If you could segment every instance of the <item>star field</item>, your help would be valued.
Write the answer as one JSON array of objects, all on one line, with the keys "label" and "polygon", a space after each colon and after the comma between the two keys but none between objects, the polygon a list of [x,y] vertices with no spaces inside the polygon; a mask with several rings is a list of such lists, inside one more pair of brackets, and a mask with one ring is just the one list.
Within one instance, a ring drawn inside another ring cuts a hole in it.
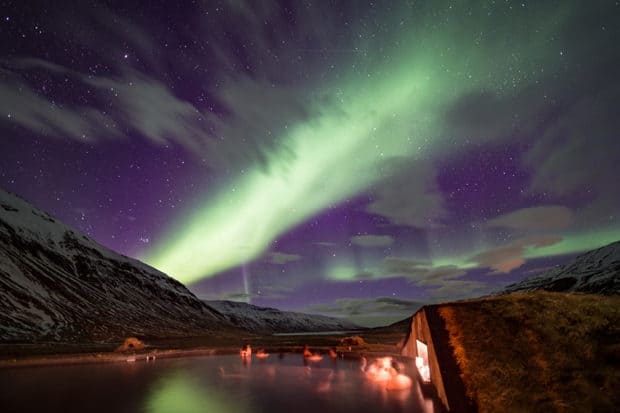
[{"label": "star field", "polygon": [[152,2],[146,8],[142,2],[89,0],[70,7],[35,1],[2,1],[0,20],[0,184],[114,250],[141,259],[186,284],[200,297],[237,299],[280,308],[347,316],[369,325],[402,318],[419,303],[479,296],[620,238],[620,194],[615,189],[620,171],[619,121],[615,109],[620,90],[617,77],[620,5],[616,2],[433,1],[359,2],[262,1]]}]

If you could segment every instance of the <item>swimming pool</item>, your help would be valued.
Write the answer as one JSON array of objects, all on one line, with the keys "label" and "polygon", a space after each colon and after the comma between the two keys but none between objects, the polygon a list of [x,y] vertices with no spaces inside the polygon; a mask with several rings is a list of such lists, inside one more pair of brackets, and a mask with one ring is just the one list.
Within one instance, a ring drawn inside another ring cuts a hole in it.
[{"label": "swimming pool", "polygon": [[[289,412],[298,413],[337,412],[442,412],[440,405],[435,399],[424,396],[416,379],[410,388],[402,390],[387,390],[385,383],[372,382],[361,369],[362,363],[358,360],[324,358],[317,362],[309,362],[301,354],[287,353],[283,354],[271,354],[268,358],[244,360],[237,355],[225,355],[161,359],[149,362],[120,363],[0,369],[0,405],[3,412],[19,411],[108,412],[188,413],[192,412],[245,413],[263,412],[268,413]],[[401,372],[414,378],[414,365],[404,365]]]}]

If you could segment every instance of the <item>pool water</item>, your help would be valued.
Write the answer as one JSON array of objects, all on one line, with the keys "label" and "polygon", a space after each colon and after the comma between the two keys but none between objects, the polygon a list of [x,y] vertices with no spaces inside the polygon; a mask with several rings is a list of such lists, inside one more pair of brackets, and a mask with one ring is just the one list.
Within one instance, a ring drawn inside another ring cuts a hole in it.
[{"label": "pool water", "polygon": [[406,365],[402,372],[414,378],[412,387],[404,390],[387,390],[385,383],[371,382],[361,370],[360,360],[332,359],[326,357],[317,362],[305,361],[301,354],[271,354],[264,361],[254,357],[249,361],[244,361],[237,355],[230,355],[161,359],[152,362],[138,361],[131,363],[98,364],[4,369],[0,371],[0,412],[115,412],[182,413],[188,412],[238,413],[263,412],[268,413],[291,412],[296,413],[357,412],[442,412],[439,402],[423,394],[413,372],[414,365]]}]

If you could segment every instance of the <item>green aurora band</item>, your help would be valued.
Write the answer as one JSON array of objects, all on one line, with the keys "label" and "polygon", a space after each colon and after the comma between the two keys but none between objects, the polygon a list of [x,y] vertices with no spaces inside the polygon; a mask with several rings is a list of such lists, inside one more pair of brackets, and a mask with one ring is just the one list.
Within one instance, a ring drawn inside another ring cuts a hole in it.
[{"label": "green aurora band", "polygon": [[[620,239],[620,229],[601,229],[578,234],[561,234],[561,239],[552,245],[538,247],[534,246],[529,246],[525,249],[522,257],[526,259],[532,259],[578,253],[602,247]],[[367,266],[360,268],[354,257],[340,257],[328,266],[325,272],[325,277],[331,281],[348,282],[364,279],[380,278],[398,276],[403,274],[386,271],[381,261],[370,261]],[[471,258],[488,250],[488,248],[475,248],[466,254],[429,259],[427,264],[419,266],[420,270],[444,270],[448,268],[456,269],[465,271],[478,268],[478,264]]]},{"label": "green aurora band", "polygon": [[[320,90],[312,91],[311,96],[321,96],[308,105],[311,119],[288,127],[279,140],[279,147],[268,156],[266,168],[254,167],[237,176],[226,190],[199,203],[195,210],[169,227],[163,239],[141,259],[184,283],[190,283],[255,259],[266,251],[275,239],[326,208],[365,191],[394,172],[390,167],[395,159],[406,159],[411,162],[440,156],[450,151],[450,146],[460,136],[450,136],[443,123],[444,112],[458,99],[476,92],[491,93],[496,96],[511,96],[531,85],[541,76],[541,66],[548,73],[556,69],[559,44],[548,41],[561,25],[566,13],[550,6],[539,6],[539,10],[502,24],[479,10],[478,17],[456,19],[463,11],[455,11],[453,19],[428,18],[412,29],[405,29],[393,48],[370,60],[381,64],[366,65],[368,73],[351,72],[341,74]],[[493,35],[480,36],[484,31]]]}]

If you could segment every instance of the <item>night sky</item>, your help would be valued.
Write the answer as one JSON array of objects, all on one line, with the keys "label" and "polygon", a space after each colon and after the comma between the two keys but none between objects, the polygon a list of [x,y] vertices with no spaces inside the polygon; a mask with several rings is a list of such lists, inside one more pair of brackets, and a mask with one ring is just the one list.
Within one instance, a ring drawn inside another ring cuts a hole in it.
[{"label": "night sky", "polygon": [[620,6],[618,1],[375,1],[118,1],[40,2],[19,0],[0,2],[0,187],[15,193],[114,250],[140,259],[188,285],[199,297],[232,299],[282,308],[347,317],[369,325],[404,318],[418,304],[483,295],[565,261],[576,254],[620,239],[619,34]]}]

